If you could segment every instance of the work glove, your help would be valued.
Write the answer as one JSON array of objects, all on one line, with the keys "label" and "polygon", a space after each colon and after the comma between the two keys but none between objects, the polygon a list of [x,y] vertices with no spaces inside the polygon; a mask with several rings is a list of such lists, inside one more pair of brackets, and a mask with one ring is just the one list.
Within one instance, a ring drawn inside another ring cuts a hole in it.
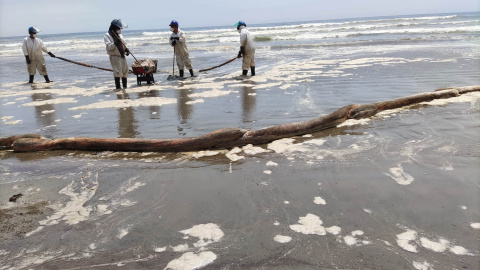
[{"label": "work glove", "polygon": [[129,56],[130,52],[128,48],[125,48],[125,55],[128,56]]},{"label": "work glove", "polygon": [[242,56],[243,54],[244,56],[245,51],[243,45],[242,47],[241,45],[240,50],[238,54],[237,58],[241,58]]},{"label": "work glove", "polygon": [[174,40],[172,42],[172,46],[175,46],[177,42],[178,41]]},{"label": "work glove", "polygon": [[56,57],[53,53],[49,52],[48,51],[48,55],[54,58]]},{"label": "work glove", "polygon": [[176,40],[179,41],[179,37],[172,37]]},{"label": "work glove", "polygon": [[28,55],[25,55],[27,65],[28,64],[32,63],[31,62],[31,61]]}]

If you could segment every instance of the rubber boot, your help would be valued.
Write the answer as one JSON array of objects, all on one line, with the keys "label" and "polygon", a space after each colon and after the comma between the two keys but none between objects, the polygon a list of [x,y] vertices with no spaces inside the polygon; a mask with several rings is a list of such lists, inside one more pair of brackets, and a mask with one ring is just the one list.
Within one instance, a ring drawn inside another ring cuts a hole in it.
[{"label": "rubber boot", "polygon": [[189,69],[189,70],[191,77],[195,77],[193,71],[193,69]]},{"label": "rubber boot", "polygon": [[127,78],[123,78],[122,76],[122,81],[123,89],[127,89]]},{"label": "rubber boot", "polygon": [[29,75],[29,82],[27,83],[33,83],[34,77],[34,75]]},{"label": "rubber boot", "polygon": [[251,69],[251,76],[255,76],[255,66],[252,66]]},{"label": "rubber boot", "polygon": [[45,81],[47,83],[53,82],[51,80],[50,82],[48,75],[44,75]]},{"label": "rubber boot", "polygon": [[179,77],[183,78],[184,76],[184,70],[179,70],[180,76]]},{"label": "rubber boot", "polygon": [[243,70],[242,73],[243,76],[246,76],[248,72],[248,70]]},{"label": "rubber boot", "polygon": [[120,77],[114,77],[115,83],[115,85],[116,89],[121,89],[120,84]]}]

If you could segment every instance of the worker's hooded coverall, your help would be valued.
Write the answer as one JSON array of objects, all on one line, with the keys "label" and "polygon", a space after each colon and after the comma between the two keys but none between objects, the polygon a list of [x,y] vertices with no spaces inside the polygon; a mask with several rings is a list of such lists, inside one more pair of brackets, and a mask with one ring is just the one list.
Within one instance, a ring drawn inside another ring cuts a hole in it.
[{"label": "worker's hooded coverall", "polygon": [[193,68],[191,62],[189,55],[188,49],[186,44],[185,33],[181,30],[179,28],[177,33],[173,33],[172,32],[171,37],[169,42],[171,46],[173,41],[172,37],[173,38],[178,37],[179,39],[174,46],[177,64],[179,70],[183,70],[185,66],[186,68],[190,70]]},{"label": "worker's hooded coverall", "polygon": [[33,39],[30,37],[25,37],[22,47],[24,55],[27,56],[28,54],[31,63],[27,65],[29,75],[35,75],[38,69],[39,74],[44,76],[48,75],[44,58],[42,52],[48,53],[48,51],[41,39],[37,38]]},{"label": "worker's hooded coverall", "polygon": [[[114,44],[114,40],[112,36],[107,32],[104,36],[104,40],[106,47],[107,54],[109,55],[110,62],[114,73],[114,77],[118,77],[127,78],[128,76],[128,70],[129,72],[128,65],[126,59],[126,57],[122,57],[120,52],[116,45]],[[122,40],[126,47],[126,44],[122,34],[118,34],[118,37]]]},{"label": "worker's hooded coverall", "polygon": [[240,26],[240,46],[245,48],[244,49],[242,68],[243,70],[247,70],[255,66],[254,53],[255,55],[255,47],[254,42],[252,36],[249,31],[244,27],[246,26]]}]

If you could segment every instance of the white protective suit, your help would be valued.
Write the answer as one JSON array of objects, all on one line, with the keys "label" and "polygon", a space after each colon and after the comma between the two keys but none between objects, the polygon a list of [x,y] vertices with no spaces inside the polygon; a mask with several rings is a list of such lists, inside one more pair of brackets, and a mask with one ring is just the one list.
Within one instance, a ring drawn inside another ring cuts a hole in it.
[{"label": "white protective suit", "polygon": [[255,47],[253,38],[249,31],[247,30],[245,26],[240,26],[240,45],[242,48],[243,46],[245,51],[243,55],[242,69],[247,70],[251,67],[255,67],[254,53],[255,55]]},{"label": "white protective suit", "polygon": [[191,62],[189,55],[188,49],[186,44],[185,33],[181,30],[179,28],[177,33],[173,33],[172,32],[171,37],[169,42],[171,46],[173,41],[172,38],[174,37],[178,37],[179,39],[174,47],[175,51],[176,59],[179,70],[183,70],[185,66],[189,70],[193,68]]},{"label": "white protective suit", "polygon": [[22,47],[24,55],[27,56],[28,54],[31,63],[26,65],[30,76],[31,75],[35,75],[37,69],[40,75],[48,75],[44,58],[42,52],[48,53],[48,51],[41,39],[37,38],[32,39],[31,37],[25,37]]},{"label": "white protective suit", "polygon": [[[128,76],[128,70],[129,72],[128,65],[126,59],[126,57],[122,57],[120,52],[117,47],[114,43],[114,40],[112,36],[107,32],[104,36],[104,42],[106,46],[106,50],[110,60],[114,74],[114,77],[120,77],[127,78]],[[123,35],[119,34],[118,35],[118,36],[123,42],[126,45]]]}]

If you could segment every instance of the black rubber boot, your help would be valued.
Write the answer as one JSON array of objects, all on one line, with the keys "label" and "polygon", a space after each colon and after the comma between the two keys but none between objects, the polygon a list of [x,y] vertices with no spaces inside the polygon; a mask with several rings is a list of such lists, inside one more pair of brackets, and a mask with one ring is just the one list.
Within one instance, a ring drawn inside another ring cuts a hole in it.
[{"label": "black rubber boot", "polygon": [[34,75],[29,75],[29,82],[27,83],[33,83],[34,77]]},{"label": "black rubber boot", "polygon": [[53,82],[51,80],[50,82],[48,75],[44,75],[45,81],[47,83]]},{"label": "black rubber boot", "polygon": [[189,70],[191,77],[194,77],[193,69],[189,69]]},{"label": "black rubber boot", "polygon": [[114,77],[115,83],[115,85],[116,89],[121,89],[120,84],[120,77]]},{"label": "black rubber boot", "polygon": [[180,76],[178,76],[183,78],[184,76],[184,70],[179,70]]},{"label": "black rubber boot", "polygon": [[248,72],[248,70],[243,70],[242,73],[243,76],[246,76]]},{"label": "black rubber boot", "polygon": [[251,76],[255,76],[255,66],[252,66],[251,69]]},{"label": "black rubber boot", "polygon": [[122,76],[122,81],[123,89],[127,89],[127,78],[123,78]]}]

